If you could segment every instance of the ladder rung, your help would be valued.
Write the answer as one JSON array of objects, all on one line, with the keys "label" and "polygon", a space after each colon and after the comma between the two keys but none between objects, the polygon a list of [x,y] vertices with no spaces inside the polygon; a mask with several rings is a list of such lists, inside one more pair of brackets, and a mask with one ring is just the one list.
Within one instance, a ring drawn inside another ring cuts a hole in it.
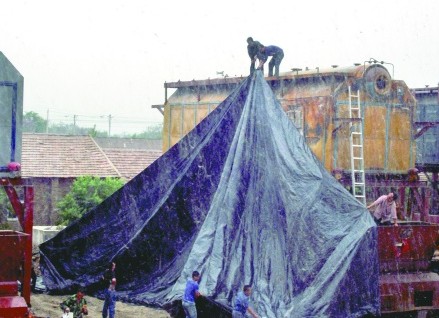
[{"label": "ladder rung", "polygon": [[[352,181],[353,191],[354,197],[365,204],[366,195],[365,190],[365,180],[364,175],[365,171],[363,166],[364,160],[363,150],[364,146],[362,126],[363,122],[360,100],[360,93],[358,89],[355,94],[353,94],[349,85],[349,113],[352,120],[358,121],[350,124],[350,138],[352,173],[353,180]],[[354,156],[354,149],[360,149],[360,153]],[[355,169],[353,168],[356,166],[360,166]]]}]

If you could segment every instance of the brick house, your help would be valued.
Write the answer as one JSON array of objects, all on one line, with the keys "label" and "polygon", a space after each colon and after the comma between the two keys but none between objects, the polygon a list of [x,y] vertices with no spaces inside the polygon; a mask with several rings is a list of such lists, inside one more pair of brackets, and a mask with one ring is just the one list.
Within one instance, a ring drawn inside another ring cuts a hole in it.
[{"label": "brick house", "polygon": [[76,136],[56,135],[23,133],[22,146],[22,177],[28,179],[34,188],[34,225],[55,225],[57,218],[56,203],[68,192],[75,178],[87,175],[103,177],[119,177],[128,181],[144,169],[162,154],[161,150],[144,148],[127,138],[125,143],[118,140],[114,143],[108,140],[98,142],[90,136]]}]

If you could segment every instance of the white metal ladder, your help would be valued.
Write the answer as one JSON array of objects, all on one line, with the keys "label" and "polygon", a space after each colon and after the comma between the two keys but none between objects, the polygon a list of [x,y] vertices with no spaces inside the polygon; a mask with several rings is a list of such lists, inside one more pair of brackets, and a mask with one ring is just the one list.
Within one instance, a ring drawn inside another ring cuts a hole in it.
[{"label": "white metal ladder", "polygon": [[356,94],[353,94],[351,90],[351,86],[348,87],[349,97],[349,116],[351,120],[349,123],[350,139],[351,174],[352,186],[352,192],[355,198],[356,198],[366,206],[365,172],[364,169],[364,155],[363,146],[364,142],[363,129],[363,121],[360,100],[360,92],[358,89]]}]

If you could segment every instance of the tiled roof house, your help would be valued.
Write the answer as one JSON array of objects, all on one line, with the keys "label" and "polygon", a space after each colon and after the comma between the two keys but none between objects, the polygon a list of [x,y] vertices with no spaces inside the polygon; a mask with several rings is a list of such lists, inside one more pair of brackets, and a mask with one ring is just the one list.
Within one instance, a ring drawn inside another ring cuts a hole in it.
[{"label": "tiled roof house", "polygon": [[[105,177],[118,177],[129,180],[139,173],[160,156],[162,152],[157,150],[122,148],[102,148],[91,136],[72,136],[23,133],[22,146],[22,177],[29,179],[34,188],[34,225],[54,225],[57,217],[56,204],[69,190],[75,178],[86,175]],[[106,147],[111,147],[111,143],[107,142]]]},{"label": "tiled roof house", "polygon": [[28,134],[24,133],[22,143],[22,177],[50,177],[69,178],[87,175],[106,177],[120,177],[120,174],[103,151],[90,136],[70,136],[35,134]]}]

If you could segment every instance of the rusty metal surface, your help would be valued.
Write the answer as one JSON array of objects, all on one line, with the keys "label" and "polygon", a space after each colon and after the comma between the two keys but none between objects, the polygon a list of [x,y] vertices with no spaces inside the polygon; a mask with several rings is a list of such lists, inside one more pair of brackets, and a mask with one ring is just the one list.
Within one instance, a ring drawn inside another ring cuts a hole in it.
[{"label": "rusty metal surface", "polygon": [[[319,77],[336,77],[341,79],[346,78],[346,76],[357,78],[361,78],[368,69],[374,66],[376,67],[376,64],[367,64],[369,65],[350,66],[331,68],[315,68],[306,70],[286,72],[282,73],[278,78],[274,77],[266,77],[266,81],[273,82],[282,80],[297,79],[305,79]],[[200,86],[211,86],[233,84],[239,83],[246,78],[241,76],[242,77],[233,77],[197,80],[185,81],[167,82],[163,84],[165,88],[176,88]]]},{"label": "rusty metal surface", "polygon": [[[380,64],[363,65],[283,73],[279,78],[265,78],[287,114],[295,109],[302,115],[302,127],[298,127],[303,133],[310,148],[329,171],[336,168],[350,170],[349,135],[349,123],[336,120],[347,117],[349,98],[347,91],[348,85],[360,89],[361,101],[364,112],[364,130],[365,168],[369,171],[379,171],[384,173],[395,172],[402,173],[414,165],[415,151],[411,123],[416,102],[413,95],[403,81],[392,80],[388,71]],[[167,150],[204,118],[216,105],[221,103],[232,91],[236,84],[244,78],[240,77],[169,83],[165,83],[169,87],[178,88],[165,104],[163,151]],[[297,115],[289,114],[290,119]]]},{"label": "rusty metal surface", "polygon": [[428,271],[430,264],[439,236],[439,225],[419,222],[403,223],[398,227],[390,226],[382,226],[378,227],[378,251],[380,266],[380,281],[381,309],[383,313],[400,312],[424,309],[439,309],[439,274]]},{"label": "rusty metal surface", "polygon": [[380,263],[380,271],[383,273],[388,272],[427,271],[434,252],[436,247],[436,243],[439,239],[439,224],[430,224],[417,222],[411,223],[400,223],[399,227],[391,226],[378,226],[378,252]]},{"label": "rusty metal surface", "polygon": [[[439,275],[431,272],[420,272],[418,273],[385,274],[380,276],[381,311],[382,313],[403,312],[426,309],[433,310],[439,310]],[[416,302],[416,295],[419,294],[422,298],[422,293],[427,293],[427,295],[431,295],[431,303],[428,303],[428,306],[419,306]]]}]

